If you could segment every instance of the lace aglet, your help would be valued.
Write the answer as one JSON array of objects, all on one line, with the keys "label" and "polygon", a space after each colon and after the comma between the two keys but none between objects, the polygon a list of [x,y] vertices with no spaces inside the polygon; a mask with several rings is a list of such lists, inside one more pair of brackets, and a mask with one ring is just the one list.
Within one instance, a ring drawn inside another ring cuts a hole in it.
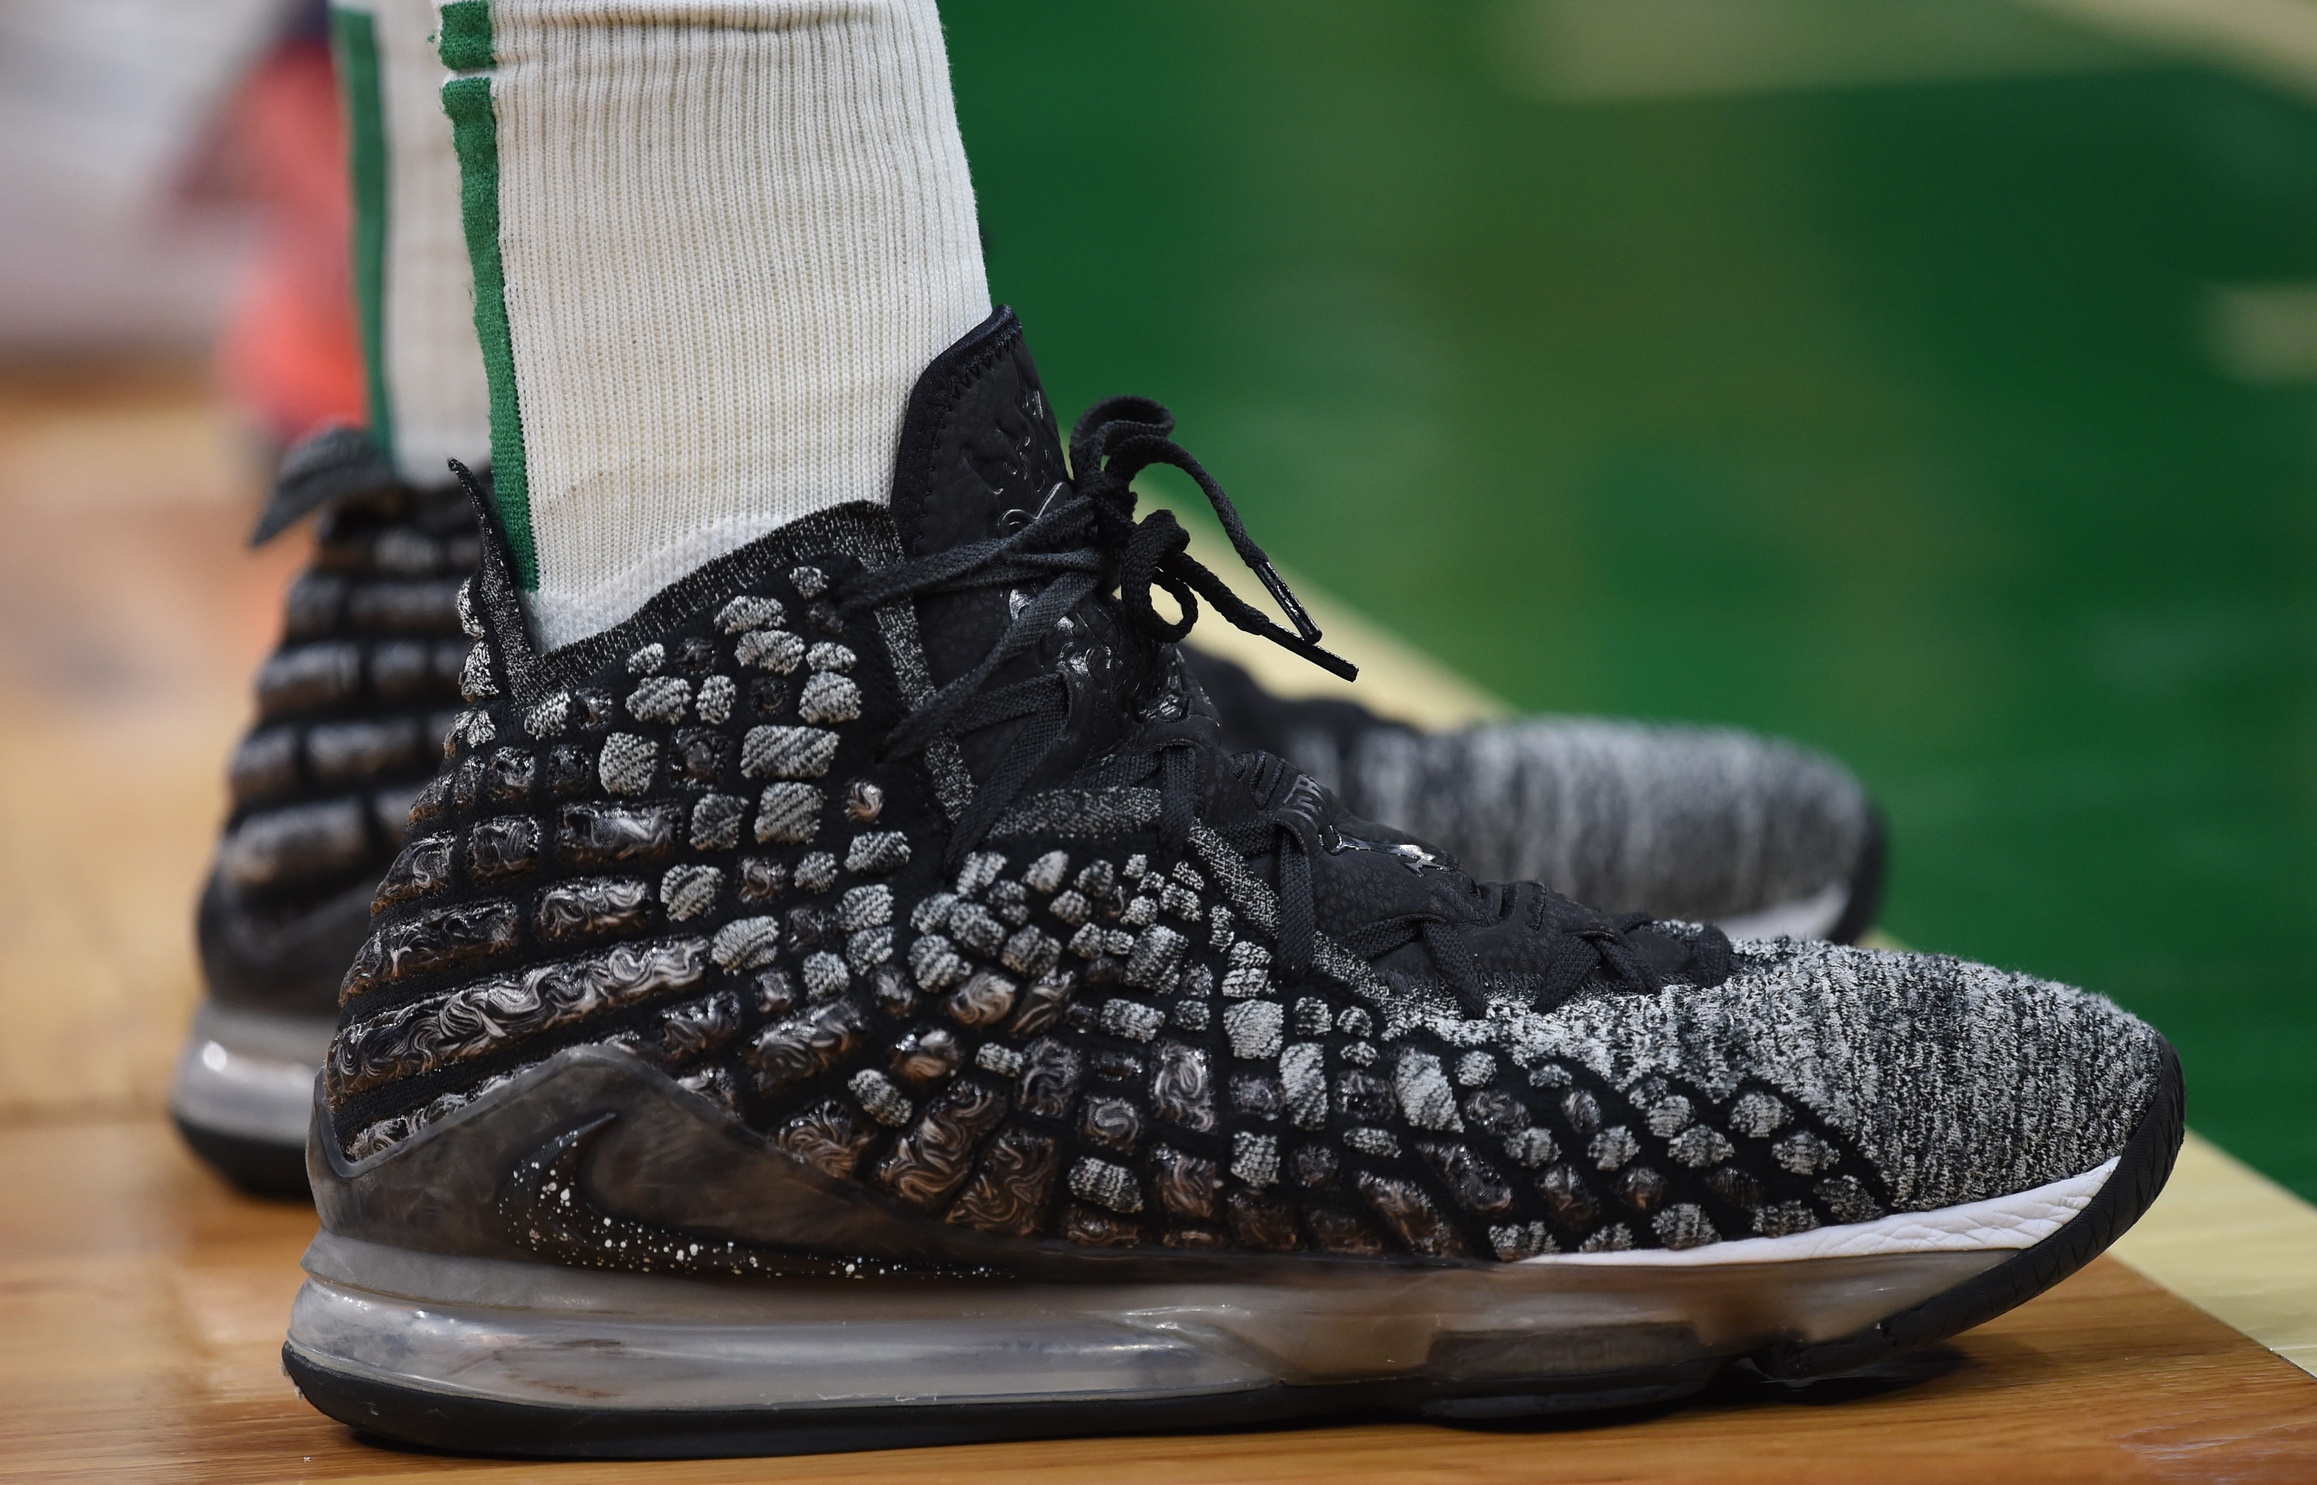
[{"label": "lace aglet", "polygon": [[1347,681],[1357,680],[1357,667],[1321,647],[1318,642],[1323,637],[1322,632],[1268,560],[1258,555],[1258,560],[1248,564],[1282,611],[1294,626],[1299,643],[1292,646],[1294,651],[1321,668]]},{"label": "lace aglet", "polygon": [[1258,560],[1250,565],[1260,581],[1305,642],[1316,642],[1322,637],[1321,631],[1269,561],[1258,553]]},{"label": "lace aglet", "polygon": [[1317,645],[1299,639],[1274,626],[1267,626],[1264,630],[1257,631],[1294,654],[1348,682],[1357,680],[1358,668],[1350,662]]},{"label": "lace aglet", "polygon": [[1359,673],[1357,666],[1308,640],[1300,639],[1266,622],[1263,628],[1257,631],[1289,651],[1348,682],[1355,681]]},{"label": "lace aglet", "polygon": [[1305,657],[1321,668],[1348,682],[1356,681],[1359,673],[1357,666],[1314,644],[1306,646]]}]

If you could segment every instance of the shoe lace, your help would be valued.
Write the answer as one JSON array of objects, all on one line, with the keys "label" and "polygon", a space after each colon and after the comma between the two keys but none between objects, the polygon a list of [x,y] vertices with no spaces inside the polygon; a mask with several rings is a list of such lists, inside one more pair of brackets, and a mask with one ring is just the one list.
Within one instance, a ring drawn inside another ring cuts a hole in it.
[{"label": "shoe lace", "polygon": [[[1466,930],[1501,921],[1514,907],[1519,887],[1475,883],[1465,872],[1433,859],[1430,902],[1420,909],[1362,923],[1336,935],[1345,950],[1370,962],[1419,939],[1427,955],[1470,1015],[1486,1016],[1491,1002]],[[1627,937],[1656,921],[1650,913],[1602,914],[1537,887],[1526,924],[1532,933],[1553,932],[1557,939],[1531,1003],[1543,1009],[1557,1005],[1596,979],[1654,994],[1664,981]],[[1247,855],[1269,847],[1278,850],[1281,904],[1278,960],[1291,979],[1310,963],[1314,928],[1310,888],[1310,861],[1317,850],[1338,850],[1347,843],[1338,833],[1317,823],[1318,786],[1298,775],[1286,798],[1255,823],[1224,834]],[[1691,950],[1703,972],[1717,979],[1728,972],[1729,944],[1719,930],[1709,929]],[[1237,762],[1261,794],[1263,773],[1289,767],[1266,754],[1241,754]],[[1547,916],[1556,903],[1560,919],[1548,927]]]},{"label": "shoe lace", "polygon": [[[1087,597],[1114,589],[1127,628],[1154,646],[1171,646],[1189,635],[1205,598],[1227,621],[1350,681],[1357,668],[1320,646],[1321,632],[1249,533],[1227,493],[1172,435],[1172,413],[1151,399],[1125,395],[1097,402],[1076,423],[1069,443],[1074,480],[1053,485],[1036,513],[1009,532],[857,575],[833,595],[842,609],[873,608],[904,599],[994,589],[1035,591],[1013,604],[1009,623],[987,655],[918,704],[882,741],[887,757],[907,756],[942,736],[961,736],[1009,722],[1023,722],[956,820],[946,858],[953,868],[990,833],[1059,743],[1068,719],[1068,685],[1060,664],[1028,679],[993,686],[996,672],[1043,643]],[[1277,971],[1293,983],[1313,962],[1317,929],[1311,860],[1338,846],[1319,786],[1281,759],[1258,752],[1239,754],[1230,765],[1259,801],[1258,815],[1217,833],[1245,858],[1276,852],[1278,889]],[[1471,1013],[1486,1014],[1487,996],[1463,928],[1502,916],[1501,888],[1483,888],[1451,868],[1441,872],[1434,907],[1361,926],[1342,939],[1347,950],[1369,961],[1419,937],[1434,962]],[[1189,534],[1167,508],[1136,518],[1133,478],[1159,464],[1188,474],[1208,501],[1236,552],[1294,626],[1291,632],[1245,601],[1188,552]],[[1179,851],[1196,825],[1200,739],[1161,726],[1130,753],[1105,760],[1083,782],[1133,784],[1158,774],[1160,840]],[[1581,951],[1552,954],[1538,1003],[1554,1004],[1598,976],[1654,992],[1659,980],[1626,940],[1626,932],[1652,921],[1645,913],[1610,918],[1595,914],[1567,935]],[[1171,595],[1179,615],[1169,620],[1151,602],[1154,587]],[[1544,928],[1544,898],[1540,897],[1529,927]]]},{"label": "shoe lace", "polygon": [[[1188,451],[1171,439],[1173,415],[1150,399],[1129,396],[1097,402],[1077,423],[1070,440],[1074,482],[1056,482],[1036,514],[1011,532],[858,575],[836,596],[841,609],[873,607],[908,598],[990,589],[1035,590],[982,659],[921,702],[883,741],[887,756],[906,756],[944,735],[960,736],[1008,722],[1024,723],[956,821],[948,854],[953,865],[987,836],[1059,742],[1068,718],[1068,688],[1061,666],[1010,684],[992,685],[996,672],[1043,643],[1088,596],[1115,588],[1127,628],[1155,646],[1171,645],[1190,633],[1203,596],[1232,624],[1349,680],[1357,668],[1319,646],[1320,631],[1250,535],[1228,495]],[[1206,497],[1240,559],[1257,576],[1295,628],[1290,632],[1247,603],[1187,551],[1189,535],[1171,511],[1159,508],[1137,521],[1132,480],[1150,467],[1164,464],[1187,473]],[[1194,768],[1186,739],[1158,739],[1148,751],[1162,757],[1162,824],[1187,836]],[[1180,615],[1169,621],[1152,604],[1153,587],[1173,597]]]},{"label": "shoe lace", "polygon": [[[1370,961],[1420,937],[1432,961],[1471,1015],[1486,1015],[1490,1003],[1464,929],[1497,917],[1486,908],[1494,887],[1480,888],[1466,880],[1467,895],[1441,891],[1436,908],[1373,921],[1340,936],[1345,948]],[[1531,1003],[1544,1010],[1556,1006],[1596,980],[1652,994],[1664,989],[1664,978],[1637,952],[1627,934],[1658,921],[1649,913],[1602,914],[1561,899],[1565,907],[1585,914],[1576,922],[1552,925],[1559,938]],[[1733,957],[1728,938],[1710,925],[1689,947],[1699,972],[1715,983],[1728,975]],[[1531,931],[1544,932],[1548,897],[1541,893],[1528,921]]]}]

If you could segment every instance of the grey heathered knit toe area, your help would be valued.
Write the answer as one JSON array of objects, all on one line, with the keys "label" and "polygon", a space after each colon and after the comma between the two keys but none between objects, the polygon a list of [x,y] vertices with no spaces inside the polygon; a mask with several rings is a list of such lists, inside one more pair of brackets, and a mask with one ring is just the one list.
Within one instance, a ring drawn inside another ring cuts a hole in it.
[{"label": "grey heathered knit toe area", "polygon": [[1433,734],[1378,727],[1344,752],[1325,733],[1302,733],[1289,742],[1297,764],[1337,790],[1352,812],[1450,846],[1468,872],[1482,879],[1535,880],[1605,910],[1643,908],[1663,916],[1716,920],[1806,898],[1849,878],[1870,836],[1871,805],[1858,779],[1834,760],[1792,744],[1733,730],[1658,726],[1584,718],[1537,718]]},{"label": "grey heathered knit toe area", "polygon": [[1537,1020],[1533,1051],[1573,1059],[1622,1088],[1655,1075],[1680,1077],[1725,1097],[1747,1079],[1777,1087],[1852,1139],[1883,1176],[1897,1210],[1928,1210],[2022,1191],[2087,1171],[2120,1152],[2155,1093],[2164,1051],[2158,1034],[2101,996],[1945,956],[1880,952],[1784,939],[1740,945],[1739,972],[1712,990],[1677,986],[1654,995],[1605,994],[1578,999]]}]

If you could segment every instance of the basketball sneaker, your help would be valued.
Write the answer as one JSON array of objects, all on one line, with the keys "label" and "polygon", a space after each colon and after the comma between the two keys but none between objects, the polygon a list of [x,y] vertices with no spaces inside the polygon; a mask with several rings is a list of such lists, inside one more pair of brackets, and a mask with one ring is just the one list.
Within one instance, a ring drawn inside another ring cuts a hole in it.
[{"label": "basketball sneaker", "polygon": [[1226,748],[1274,752],[1332,791],[1348,810],[1437,844],[1477,879],[1533,880],[1583,902],[1720,925],[1734,938],[1792,936],[1851,942],[1874,923],[1885,877],[1883,820],[1854,774],[1822,753],[1734,729],[1656,725],[1585,717],[1529,717],[1432,732],[1383,718],[1353,701],[1276,697],[1231,661],[1187,647],[1183,656],[1217,709]]},{"label": "basketball sneaker", "polygon": [[[690,574],[607,634],[539,653],[495,531],[466,599],[465,701],[351,966],[315,1103],[309,1168],[321,1220],[283,1355],[306,1399],[369,1436],[433,1448],[540,1455],[769,1453],[1255,1421],[1348,1409],[1487,1419],[1681,1397],[1741,1357],[1779,1377],[1850,1369],[1987,1319],[2081,1267],[2154,1199],[2182,1132],[2179,1064],[2160,1036],[2096,995],[1955,960],[1783,939],[1734,943],[1717,927],[1596,912],[1536,883],[1477,882],[1420,840],[1357,816],[1287,760],[1222,748],[1216,715],[1174,647],[1201,606],[1340,672],[1223,495],[1146,400],[1103,402],[1077,424],[1069,468],[1014,318],[1002,310],[930,366],[908,408],[891,500],[816,512]],[[1273,624],[1190,558],[1171,514],[1136,517],[1133,477],[1162,462],[1195,478],[1293,627]]]},{"label": "basketball sneaker", "polygon": [[229,763],[232,805],[198,907],[197,932],[207,991],[178,1064],[169,1109],[192,1149],[240,1185],[269,1194],[303,1195],[305,1138],[314,1082],[335,1024],[338,986],[365,935],[377,883],[400,847],[409,807],[436,770],[444,735],[461,707],[460,673],[471,648],[459,630],[455,597],[476,563],[479,539],[468,498],[454,485],[428,491],[403,483],[360,432],[339,428],[313,437],[290,454],[252,541],[262,544],[311,513],[317,520],[315,556],[289,589],[281,644],[255,677],[257,717]]}]

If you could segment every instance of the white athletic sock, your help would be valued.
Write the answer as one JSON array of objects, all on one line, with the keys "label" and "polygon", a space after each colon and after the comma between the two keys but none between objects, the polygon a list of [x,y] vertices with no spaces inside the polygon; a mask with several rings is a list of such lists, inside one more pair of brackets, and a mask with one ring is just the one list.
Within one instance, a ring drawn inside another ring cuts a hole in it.
[{"label": "white athletic sock", "polygon": [[934,0],[457,0],[442,7],[442,58],[458,75],[442,91],[455,128],[477,292],[476,323],[490,377],[497,496],[541,644],[556,648],[611,627],[681,575],[807,513],[843,502],[886,499],[905,400],[923,367],[990,310],[973,201]]},{"label": "white athletic sock", "polygon": [[452,458],[480,469],[490,458],[489,391],[474,325],[470,270],[460,210],[458,163],[440,95],[445,72],[431,42],[438,22],[434,0],[339,0],[332,6],[332,32],[348,115],[355,211],[356,264],[374,436],[406,479],[431,486],[447,482]]}]

